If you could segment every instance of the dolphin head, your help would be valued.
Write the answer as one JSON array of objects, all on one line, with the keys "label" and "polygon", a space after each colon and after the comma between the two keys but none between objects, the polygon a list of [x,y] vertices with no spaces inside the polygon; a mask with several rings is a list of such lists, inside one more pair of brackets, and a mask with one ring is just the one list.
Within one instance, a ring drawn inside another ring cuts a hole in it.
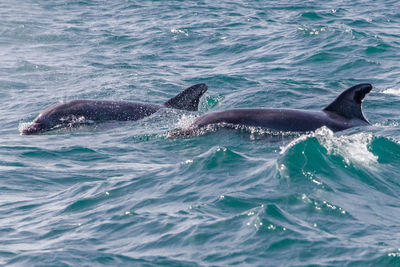
[{"label": "dolphin head", "polygon": [[55,125],[52,114],[47,114],[49,113],[45,112],[40,114],[39,115],[29,126],[25,128],[21,131],[21,135],[32,135],[39,134],[43,132],[51,130]]},{"label": "dolphin head", "polygon": [[31,135],[38,134],[44,131],[46,131],[46,126],[44,124],[36,122],[31,123],[29,126],[25,128],[21,131],[21,135]]}]

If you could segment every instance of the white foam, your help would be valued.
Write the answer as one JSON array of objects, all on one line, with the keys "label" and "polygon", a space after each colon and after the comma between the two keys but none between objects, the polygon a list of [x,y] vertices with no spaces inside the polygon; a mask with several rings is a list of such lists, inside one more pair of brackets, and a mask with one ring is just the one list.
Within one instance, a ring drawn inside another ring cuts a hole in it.
[{"label": "white foam", "polygon": [[368,148],[372,141],[373,137],[371,133],[360,133],[349,135],[335,136],[333,132],[328,128],[324,126],[312,133],[303,135],[295,139],[285,146],[281,148],[280,154],[284,154],[287,150],[299,143],[309,138],[316,138],[321,145],[326,149],[328,154],[339,155],[344,158],[345,163],[349,166],[352,162],[356,162],[368,166],[372,166],[371,164],[377,163],[378,157],[371,152],[370,152]]},{"label": "white foam", "polygon": [[356,162],[362,164],[366,166],[371,166],[370,164],[377,163],[378,157],[371,152],[370,152],[368,148],[372,141],[373,137],[371,133],[364,133],[364,132],[351,135],[335,136],[331,130],[326,127],[322,127],[315,132],[315,136],[320,144],[326,148],[328,153],[328,154],[341,155],[348,166],[352,162]]},{"label": "white foam", "polygon": [[175,126],[175,128],[185,129],[189,127],[194,121],[196,118],[197,117],[193,115],[189,115],[183,114],[178,120],[178,121]]},{"label": "white foam", "polygon": [[171,31],[171,33],[178,34],[184,34],[185,36],[189,36],[189,35],[185,30],[173,28],[169,31]]},{"label": "white foam", "polygon": [[23,130],[31,125],[33,122],[20,122],[18,126],[18,129],[21,134]]},{"label": "white foam", "polygon": [[384,94],[390,94],[398,96],[400,96],[400,88],[394,89],[396,88],[389,88],[381,92]]}]

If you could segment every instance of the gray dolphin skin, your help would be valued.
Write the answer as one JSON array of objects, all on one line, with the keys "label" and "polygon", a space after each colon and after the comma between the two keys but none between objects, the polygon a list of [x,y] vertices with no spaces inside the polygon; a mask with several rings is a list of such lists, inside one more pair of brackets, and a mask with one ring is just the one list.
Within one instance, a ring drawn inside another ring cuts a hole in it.
[{"label": "gray dolphin skin", "polygon": [[122,101],[107,101],[85,100],[75,100],[51,107],[41,113],[33,122],[33,123],[21,131],[21,135],[28,135],[39,134],[48,131],[64,127],[72,126],[87,122],[123,121],[135,121],[151,115],[162,108],[171,108],[192,111],[197,111],[200,98],[206,92],[208,88],[206,84],[202,83],[191,86],[174,97],[170,99],[162,105]]},{"label": "gray dolphin skin", "polygon": [[364,98],[372,89],[372,84],[359,84],[346,90],[337,97],[334,101],[321,111],[313,111],[286,109],[234,109],[206,114],[196,119],[193,124],[186,129],[173,133],[172,136],[189,135],[193,134],[197,131],[209,125],[215,125],[219,127],[231,128],[233,126],[240,125],[260,127],[278,131],[305,132],[313,131],[323,126],[327,127],[333,131],[341,131],[352,127],[365,125],[369,124],[362,112],[361,105]]}]

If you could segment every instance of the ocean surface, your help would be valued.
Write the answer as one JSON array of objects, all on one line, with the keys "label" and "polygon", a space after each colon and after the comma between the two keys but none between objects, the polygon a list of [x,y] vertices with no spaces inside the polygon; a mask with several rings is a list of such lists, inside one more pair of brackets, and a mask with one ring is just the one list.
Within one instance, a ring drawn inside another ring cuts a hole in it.
[{"label": "ocean surface", "polygon": [[[400,5],[398,1],[147,1],[1,0],[0,8],[0,266],[356,266],[400,266]],[[167,138],[171,131],[188,126],[197,116],[209,112],[235,108],[258,107],[321,110],[347,87],[366,82],[375,86],[363,103],[363,110],[371,125],[334,133],[326,128],[303,134],[272,133],[258,128],[213,131],[186,138]],[[164,109],[141,121],[104,123],[63,130],[35,136],[21,136],[20,131],[42,111],[50,106],[73,99],[122,100],[161,104],[187,87],[197,83],[206,83],[210,88],[201,100],[199,113]]]}]

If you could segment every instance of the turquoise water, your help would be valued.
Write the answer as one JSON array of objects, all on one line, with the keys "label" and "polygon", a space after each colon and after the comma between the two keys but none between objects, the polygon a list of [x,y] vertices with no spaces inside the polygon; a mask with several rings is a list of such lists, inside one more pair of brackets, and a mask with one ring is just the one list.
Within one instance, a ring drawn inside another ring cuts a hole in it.
[{"label": "turquoise water", "polygon": [[[107,1],[27,0],[29,1],[0,1],[0,265],[8,266],[299,266],[400,266],[400,112],[400,4],[396,1],[250,1]],[[168,132],[189,125],[199,114],[239,107],[280,107],[318,110],[324,107],[346,88],[361,82],[373,83],[374,88],[363,104],[364,112],[372,126],[351,129],[335,134],[324,127],[311,134],[272,135],[262,129],[221,130],[190,138],[167,139]],[[165,110],[138,122],[109,123],[35,136],[20,136],[18,132],[47,107],[67,100],[80,99],[127,100],[161,104],[189,85],[206,82],[210,89],[202,99],[200,112]]]}]

